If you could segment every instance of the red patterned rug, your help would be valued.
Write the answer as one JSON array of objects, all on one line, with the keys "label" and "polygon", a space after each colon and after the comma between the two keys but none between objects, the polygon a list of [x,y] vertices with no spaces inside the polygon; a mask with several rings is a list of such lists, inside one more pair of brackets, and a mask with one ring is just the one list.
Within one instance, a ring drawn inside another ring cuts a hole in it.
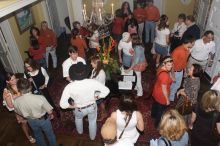
[{"label": "red patterned rug", "polygon": [[[144,72],[143,74],[142,72],[142,83],[144,91],[144,96],[140,98],[137,99],[136,102],[138,106],[138,110],[142,113],[144,119],[145,127],[144,134],[140,136],[138,141],[141,142],[147,143],[150,139],[155,138],[157,138],[159,135],[157,131],[154,127],[154,125],[150,115],[151,115],[151,110],[152,100],[153,99],[149,98],[151,93],[154,80],[154,76],[149,74],[149,73]],[[85,119],[84,122],[84,133],[83,135],[79,135],[75,129],[75,125],[73,113],[71,110],[61,110],[60,112],[62,117],[58,119],[56,118],[52,121],[53,127],[56,133],[61,134],[74,135],[72,136],[83,137],[89,139],[88,127],[88,123]],[[67,82],[62,79],[62,77],[57,77],[52,83],[50,87],[50,92],[53,98],[54,98],[55,103],[59,108],[59,101],[63,90]],[[119,98],[113,97],[109,100],[109,103],[107,107],[109,116],[114,111],[118,108],[119,100]],[[102,126],[105,120],[104,120],[100,122],[97,122],[97,134],[96,139],[100,139],[101,138],[100,133],[101,126]]]}]

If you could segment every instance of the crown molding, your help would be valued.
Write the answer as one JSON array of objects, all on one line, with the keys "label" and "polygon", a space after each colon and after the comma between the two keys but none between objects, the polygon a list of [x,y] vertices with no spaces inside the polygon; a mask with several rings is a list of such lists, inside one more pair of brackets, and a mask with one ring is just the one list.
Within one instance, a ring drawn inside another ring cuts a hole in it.
[{"label": "crown molding", "polygon": [[7,6],[0,9],[0,18],[1,18],[11,13],[24,7],[37,1],[39,0],[19,0],[17,1],[16,1],[13,3]]}]

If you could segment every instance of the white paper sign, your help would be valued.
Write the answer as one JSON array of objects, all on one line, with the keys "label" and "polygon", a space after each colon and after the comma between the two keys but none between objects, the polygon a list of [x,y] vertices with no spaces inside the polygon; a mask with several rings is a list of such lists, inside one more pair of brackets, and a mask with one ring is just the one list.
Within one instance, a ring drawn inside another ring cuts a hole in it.
[{"label": "white paper sign", "polygon": [[135,82],[135,76],[123,76],[123,81],[128,81]]},{"label": "white paper sign", "polygon": [[130,81],[125,81],[127,82],[123,81],[119,81],[118,84],[119,89],[124,90],[131,90],[132,88],[132,82]]}]

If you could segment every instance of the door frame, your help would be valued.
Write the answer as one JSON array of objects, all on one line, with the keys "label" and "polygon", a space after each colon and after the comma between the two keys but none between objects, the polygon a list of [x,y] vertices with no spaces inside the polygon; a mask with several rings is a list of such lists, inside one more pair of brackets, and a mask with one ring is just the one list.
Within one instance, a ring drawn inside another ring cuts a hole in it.
[{"label": "door frame", "polygon": [[[1,22],[0,21],[0,25],[2,30],[2,34],[3,34],[6,41],[6,44],[8,48],[7,54],[8,52],[9,54],[9,62],[11,62],[11,70],[15,73],[23,73],[24,71],[23,60],[22,58],[17,44],[12,31],[10,25],[9,21],[7,19],[5,20]],[[5,43],[5,42],[1,42],[1,43]]]}]

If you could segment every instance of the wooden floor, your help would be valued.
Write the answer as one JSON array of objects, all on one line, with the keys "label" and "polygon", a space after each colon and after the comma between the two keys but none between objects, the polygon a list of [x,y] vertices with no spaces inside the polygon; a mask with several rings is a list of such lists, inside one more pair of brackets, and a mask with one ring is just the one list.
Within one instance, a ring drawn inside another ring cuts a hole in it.
[{"label": "wooden floor", "polygon": [[[75,138],[71,136],[62,135],[61,137],[61,135],[57,135],[57,139],[58,145],[59,146],[62,144],[62,146],[103,146],[102,142],[100,141],[102,140],[96,141],[86,140],[78,137],[76,138]],[[38,146],[35,144],[31,144],[27,141],[24,139],[20,139],[14,143],[10,143],[6,145],[8,146]],[[146,144],[138,144],[138,146],[149,146]]]},{"label": "wooden floor", "polygon": [[[0,133],[1,131],[0,138],[0,146],[38,146],[35,144],[31,144],[26,138],[21,128],[17,122],[16,120],[13,112],[8,112],[6,108],[1,106],[0,107],[0,113],[1,117],[0,124]],[[86,136],[86,138],[79,135],[76,137],[75,137],[72,135],[56,134],[57,142],[58,146],[67,146],[103,146],[101,139],[99,140],[92,141],[88,138]],[[149,146],[146,144],[138,144],[138,146]]]}]

